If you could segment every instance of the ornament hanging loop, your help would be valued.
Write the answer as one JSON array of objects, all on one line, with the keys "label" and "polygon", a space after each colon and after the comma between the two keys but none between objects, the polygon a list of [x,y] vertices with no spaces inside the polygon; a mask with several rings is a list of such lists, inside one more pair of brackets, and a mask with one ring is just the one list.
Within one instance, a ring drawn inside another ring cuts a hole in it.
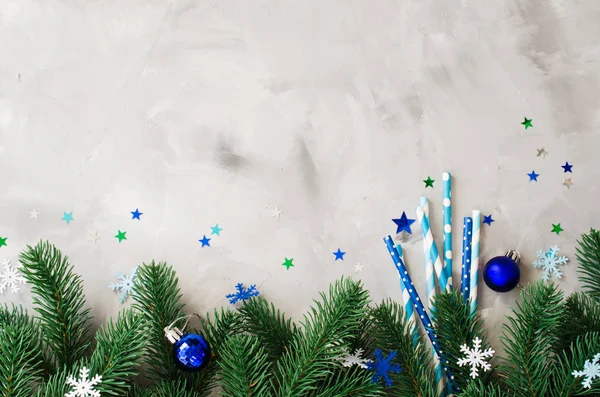
[{"label": "ornament hanging loop", "polygon": [[183,327],[185,331],[191,317],[195,315],[201,320],[203,319],[199,314],[194,312],[193,314],[182,316],[173,321],[170,325],[164,328],[165,336],[171,344],[175,344],[176,342],[180,340],[184,333],[178,328],[173,325],[186,317],[186,321]]}]

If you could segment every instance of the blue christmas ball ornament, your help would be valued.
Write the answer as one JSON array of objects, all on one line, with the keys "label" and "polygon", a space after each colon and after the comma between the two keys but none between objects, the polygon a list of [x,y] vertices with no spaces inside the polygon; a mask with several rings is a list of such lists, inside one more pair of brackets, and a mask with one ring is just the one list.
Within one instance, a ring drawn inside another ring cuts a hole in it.
[{"label": "blue christmas ball ornament", "polygon": [[173,345],[172,353],[176,366],[182,370],[190,372],[194,372],[198,371],[206,366],[210,360],[212,354],[210,346],[206,339],[200,335],[194,334],[184,334],[177,328],[166,327],[165,332],[166,336]]},{"label": "blue christmas ball ornament", "polygon": [[518,251],[510,250],[505,253],[505,256],[498,256],[489,260],[485,266],[483,274],[483,278],[487,286],[491,289],[497,292],[506,292],[510,291],[516,287],[520,280],[520,268],[519,270],[520,255]]}]

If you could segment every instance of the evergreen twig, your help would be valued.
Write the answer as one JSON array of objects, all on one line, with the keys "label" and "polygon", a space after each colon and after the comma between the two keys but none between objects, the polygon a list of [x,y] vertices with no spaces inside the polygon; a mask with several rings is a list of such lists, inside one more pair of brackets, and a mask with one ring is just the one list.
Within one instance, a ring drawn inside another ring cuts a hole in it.
[{"label": "evergreen twig", "polygon": [[560,337],[557,348],[557,352],[565,352],[569,354],[571,344],[580,336],[590,332],[600,332],[600,303],[584,293],[574,293],[567,298],[565,302],[565,311],[562,317],[561,326],[559,333]]},{"label": "evergreen twig", "polygon": [[580,274],[579,279],[587,291],[592,296],[598,301],[600,301],[600,231],[591,228],[589,234],[582,234],[581,241],[577,240],[579,245],[576,249],[576,257],[579,263],[578,270]]},{"label": "evergreen twig", "polygon": [[600,382],[596,381],[592,382],[592,387],[588,389],[582,386],[583,377],[573,377],[572,372],[576,370],[582,370],[586,360],[591,360],[594,355],[600,352],[600,328],[595,332],[590,332],[576,338],[571,345],[568,353],[563,351],[558,357],[559,359],[556,372],[553,380],[549,395],[551,397],[578,396],[600,396]]}]

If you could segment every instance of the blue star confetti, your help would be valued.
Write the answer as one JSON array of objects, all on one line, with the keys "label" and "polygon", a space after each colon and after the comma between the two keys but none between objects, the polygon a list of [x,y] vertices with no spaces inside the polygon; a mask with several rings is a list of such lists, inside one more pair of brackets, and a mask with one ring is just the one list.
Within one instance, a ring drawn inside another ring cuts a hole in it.
[{"label": "blue star confetti", "polygon": [[411,230],[410,225],[416,221],[413,219],[409,219],[404,211],[403,212],[401,218],[397,219],[392,219],[395,224],[397,225],[397,229],[396,234],[401,233],[399,232],[404,231],[408,233],[408,234],[412,234]]},{"label": "blue star confetti", "polygon": [[391,373],[400,373],[401,369],[400,364],[392,364],[393,359],[397,356],[397,351],[393,351],[388,354],[387,358],[384,357],[381,350],[377,349],[374,353],[375,360],[366,363],[368,370],[374,371],[372,383],[377,383],[381,379],[383,379],[386,387],[391,387],[392,381],[389,375]]},{"label": "blue star confetti", "polygon": [[531,182],[532,181],[536,181],[537,183],[537,177],[541,174],[536,174],[534,170],[529,174],[527,174],[529,177]]},{"label": "blue star confetti", "polygon": [[214,226],[209,227],[212,229],[211,235],[215,235],[220,236],[220,232],[224,229],[222,228],[220,228],[218,223]]},{"label": "blue star confetti", "polygon": [[492,219],[492,215],[491,214],[489,215],[484,215],[484,218],[483,223],[488,224],[486,225],[491,226],[491,223],[495,221],[495,220]]},{"label": "blue star confetti", "polygon": [[345,252],[343,252],[338,248],[337,252],[333,252],[333,255],[335,255],[335,260],[344,260],[343,256],[347,253]]},{"label": "blue star confetti", "polygon": [[140,216],[144,214],[138,211],[137,207],[135,211],[131,211],[132,217],[132,219],[136,219],[140,220]]},{"label": "blue star confetti", "polygon": [[212,239],[211,238],[207,238],[204,234],[203,237],[203,238],[199,240],[198,241],[202,243],[202,247],[208,246],[209,247],[210,247],[210,243],[208,242]]},{"label": "blue star confetti", "polygon": [[566,172],[572,173],[572,169],[573,165],[568,163],[568,161],[564,164],[566,165],[560,166],[564,169],[564,173],[568,173]]},{"label": "blue star confetti", "polygon": [[73,221],[74,219],[72,214],[74,213],[71,212],[63,212],[64,216],[60,219],[65,221],[67,225],[71,222],[69,221]]},{"label": "blue star confetti", "polygon": [[233,294],[226,295],[226,298],[228,298],[230,303],[234,304],[240,301],[250,299],[251,297],[255,297],[259,295],[259,291],[257,291],[255,284],[251,285],[248,289],[244,289],[243,284],[239,282],[235,287],[237,291]]},{"label": "blue star confetti", "polygon": [[110,283],[109,288],[113,291],[121,291],[120,303],[124,303],[128,298],[129,295],[133,292],[133,288],[135,280],[137,273],[137,266],[132,269],[129,276],[127,276],[120,272],[116,272],[116,275],[119,281],[116,283]]}]

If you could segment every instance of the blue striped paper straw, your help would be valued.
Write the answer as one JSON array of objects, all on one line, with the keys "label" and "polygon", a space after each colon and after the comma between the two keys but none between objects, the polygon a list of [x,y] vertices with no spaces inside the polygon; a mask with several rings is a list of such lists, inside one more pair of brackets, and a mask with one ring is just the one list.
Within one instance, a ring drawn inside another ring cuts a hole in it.
[{"label": "blue striped paper straw", "polygon": [[[404,284],[401,277],[399,277],[400,286],[401,288],[404,305],[404,309],[406,317],[407,322],[410,323],[412,322],[412,326],[409,326],[412,332],[417,326],[416,314],[415,314],[410,295]],[[397,243],[396,249],[399,254],[399,258],[404,262],[403,251],[401,245]]]},{"label": "blue striped paper straw", "polygon": [[471,256],[470,279],[470,291],[471,305],[470,303],[471,314],[475,313],[477,309],[477,295],[479,276],[479,263],[480,241],[480,234],[481,216],[480,211],[474,210],[472,214],[473,223],[472,230],[472,243]]},{"label": "blue striped paper straw", "polygon": [[466,302],[468,302],[470,294],[470,283],[471,261],[471,250],[472,228],[472,217],[464,217],[463,222],[463,233],[462,256],[462,264],[461,287],[461,291]]},{"label": "blue striped paper straw", "polygon": [[[395,249],[392,237],[389,235],[384,238],[390,256],[394,263],[401,278],[409,292],[410,297],[415,309],[434,348],[441,360],[447,364],[448,362],[444,357],[433,330],[431,321],[421,301],[405,266],[403,261],[400,258],[398,251]],[[449,382],[452,386],[453,391],[457,391],[460,392],[460,390],[454,383],[454,377],[449,368],[445,366],[443,367]]]},{"label": "blue striped paper straw", "polygon": [[418,220],[420,224],[423,237],[426,240],[425,243],[430,254],[432,262],[434,263],[434,269],[440,285],[440,290],[449,292],[450,290],[447,277],[442,267],[441,259],[439,256],[437,248],[434,241],[430,226],[429,218],[425,216],[423,209],[419,206],[416,211]]},{"label": "blue striped paper straw", "polygon": [[447,172],[442,174],[443,208],[443,230],[444,234],[443,245],[444,271],[448,279],[448,283],[452,289],[452,270],[453,266],[452,259],[452,211],[451,188],[451,174]]}]

